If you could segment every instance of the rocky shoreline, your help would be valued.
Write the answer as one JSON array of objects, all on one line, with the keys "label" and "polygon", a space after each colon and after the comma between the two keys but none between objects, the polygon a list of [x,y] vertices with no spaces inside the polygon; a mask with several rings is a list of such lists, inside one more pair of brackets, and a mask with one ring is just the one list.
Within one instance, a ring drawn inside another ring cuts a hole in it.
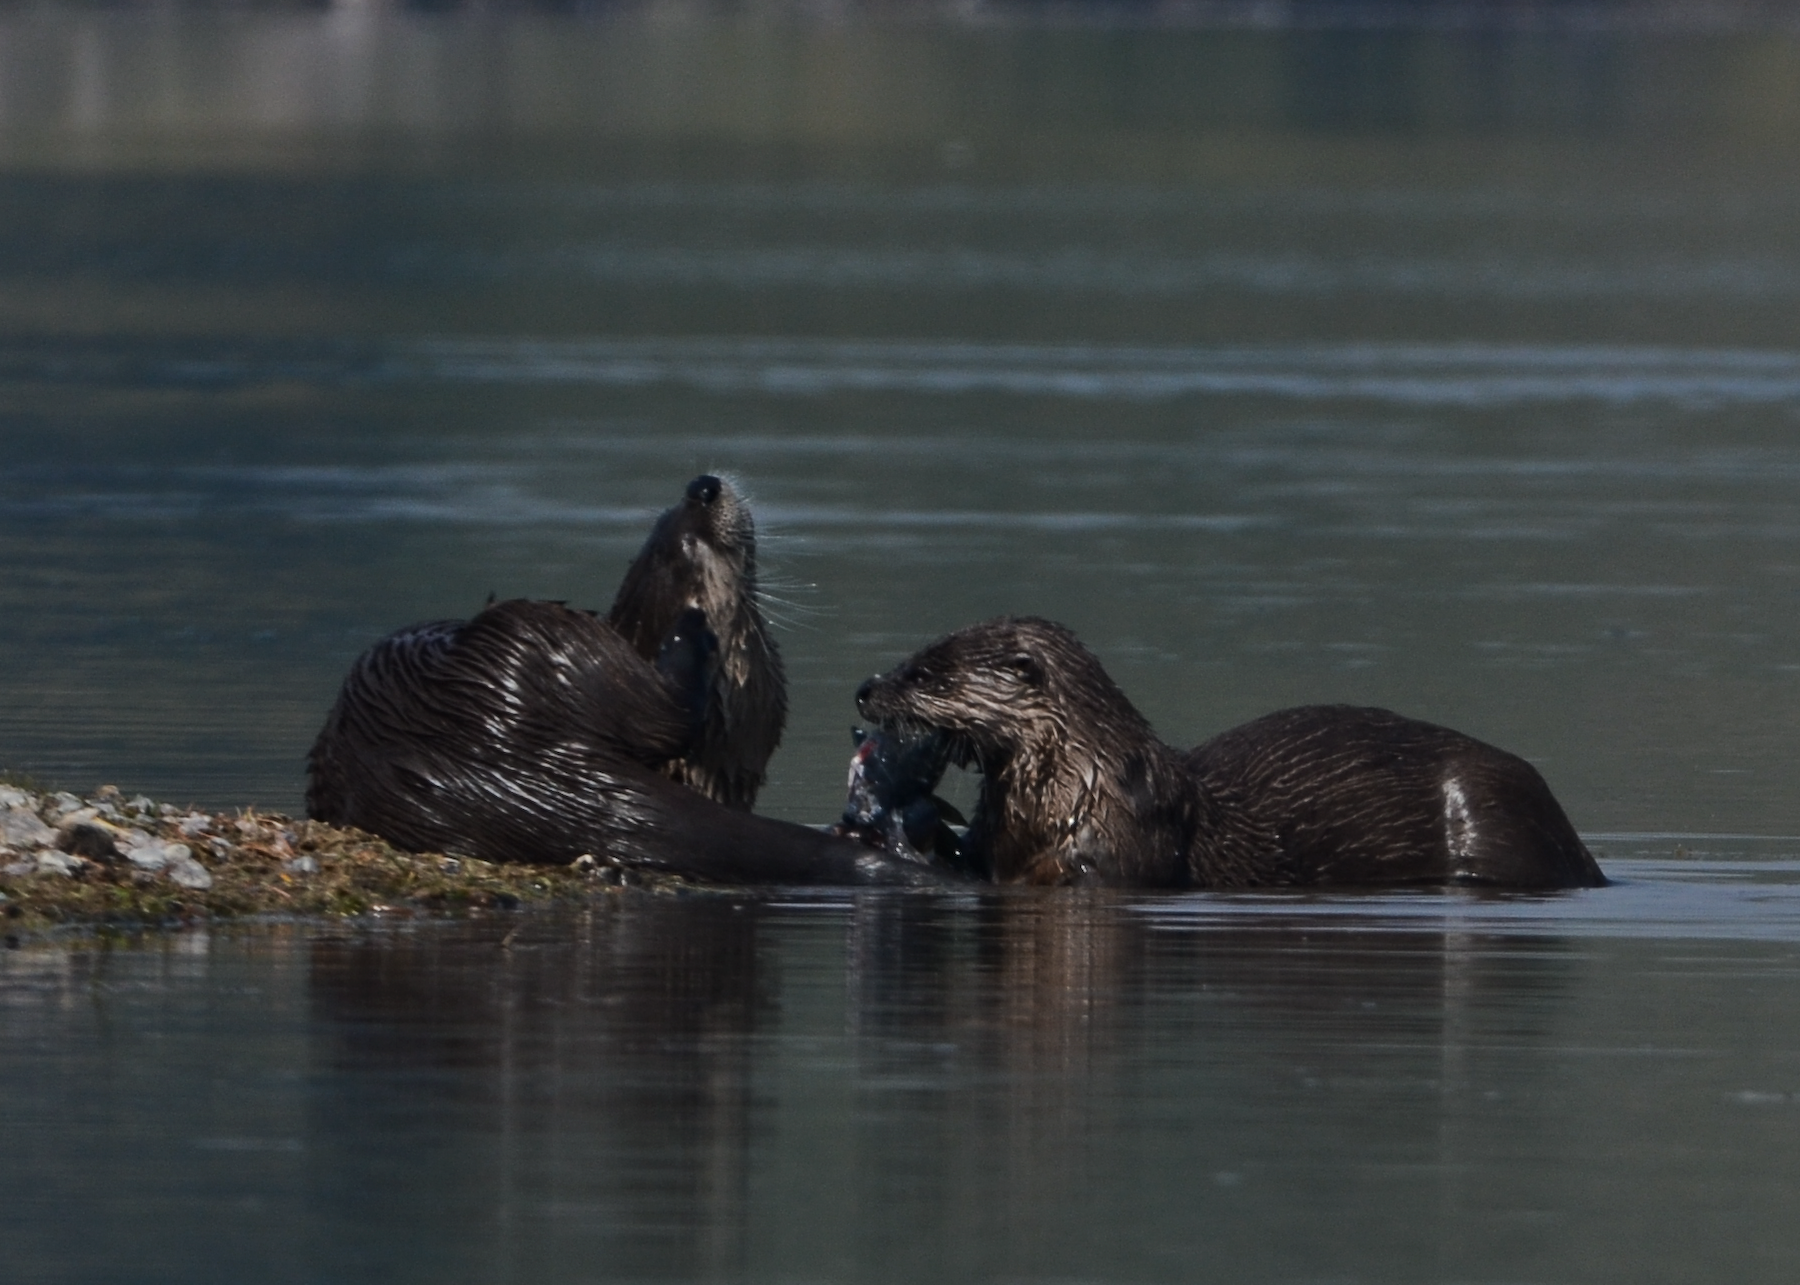
[{"label": "rocky shoreline", "polygon": [[614,895],[624,881],[616,868],[584,858],[571,867],[501,865],[448,855],[406,853],[367,833],[248,809],[231,814],[175,807],[104,786],[87,796],[0,783],[0,923],[8,935],[66,924],[181,925],[222,918],[272,914],[322,918],[367,915],[457,915]]}]

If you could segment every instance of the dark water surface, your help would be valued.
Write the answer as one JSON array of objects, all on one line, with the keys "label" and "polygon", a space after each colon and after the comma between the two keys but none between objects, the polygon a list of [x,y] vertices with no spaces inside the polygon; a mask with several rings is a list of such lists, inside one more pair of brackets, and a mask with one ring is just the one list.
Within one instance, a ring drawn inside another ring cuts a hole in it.
[{"label": "dark water surface", "polygon": [[1800,1144],[1800,862],[1743,862],[1615,861],[1620,886],[1550,899],[1482,900],[1454,894],[1347,898],[878,895],[767,901],[631,894],[587,912],[446,924],[250,928],[116,945],[0,952],[0,1093],[8,1118],[4,1219],[10,1281],[1001,1281],[1784,1281],[1800,1269],[1794,1207]]},{"label": "dark water surface", "polygon": [[820,821],[839,808],[855,684],[943,630],[1001,612],[1040,612],[1076,627],[1170,740],[1183,744],[1297,701],[1377,702],[1494,740],[1538,764],[1621,887],[1542,901],[1076,898],[624,901],[580,915],[435,926],[274,927],[0,955],[0,1275],[33,1280],[1794,1280],[1800,1056],[1800,790],[1800,39],[1570,24],[1508,29],[1156,29],[983,17],[814,20],[792,11],[650,6],[590,19],[330,11],[0,11],[0,765],[84,789],[104,781],[181,802],[298,808],[303,754],[351,658],[398,625],[475,610],[492,590],[604,606],[653,515],[700,469],[734,472],[757,502],[794,703],[765,810]]}]

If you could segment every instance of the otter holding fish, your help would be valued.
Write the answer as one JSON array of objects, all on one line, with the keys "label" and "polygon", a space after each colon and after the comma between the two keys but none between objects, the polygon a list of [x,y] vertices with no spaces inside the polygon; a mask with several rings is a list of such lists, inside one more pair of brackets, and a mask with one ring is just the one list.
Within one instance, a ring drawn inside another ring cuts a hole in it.
[{"label": "otter holding fish", "polygon": [[1542,778],[1525,760],[1456,732],[1378,709],[1317,705],[1282,711],[1233,729],[1184,754],[1162,742],[1093,656],[1067,628],[1040,618],[1001,618],[951,633],[858,689],[858,710],[881,730],[873,749],[858,754],[975,767],[983,777],[976,812],[954,855],[922,847],[935,780],[915,771],[873,781],[862,814],[912,814],[903,845],[893,824],[857,825],[855,796],[844,828],[906,860],[955,867],[997,882],[1219,888],[1289,885],[1378,886],[1459,884],[1538,889],[1599,886],[1606,880]]}]

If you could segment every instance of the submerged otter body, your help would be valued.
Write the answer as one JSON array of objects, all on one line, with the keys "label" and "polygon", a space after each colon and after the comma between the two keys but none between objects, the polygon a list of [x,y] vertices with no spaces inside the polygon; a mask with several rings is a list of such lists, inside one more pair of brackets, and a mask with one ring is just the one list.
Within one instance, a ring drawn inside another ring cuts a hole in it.
[{"label": "submerged otter body", "polygon": [[782,730],[786,695],[780,661],[754,604],[754,535],[748,511],[728,485],[708,475],[691,482],[682,503],[659,519],[606,619],[556,603],[519,600],[493,605],[469,621],[438,621],[401,631],[375,644],[355,663],[309,755],[308,813],[319,820],[366,829],[410,850],[455,852],[494,861],[570,862],[585,854],[640,869],[707,878],[794,883],[918,882],[922,876],[858,845],[748,812]]},{"label": "submerged otter body", "polygon": [[946,737],[952,757],[982,772],[982,791],[961,858],[974,872],[997,881],[1217,888],[1292,885],[1482,884],[1519,888],[1595,886],[1605,879],[1539,774],[1521,759],[1456,732],[1379,710],[1327,705],[1288,710],[1248,723],[1184,754],[1162,743],[1096,659],[1066,627],[1025,617],[992,621],[952,633],[858,690],[862,714],[903,738]]},{"label": "submerged otter body", "polygon": [[1529,888],[1598,886],[1606,880],[1539,772],[1523,759],[1453,730],[1401,716],[1385,709],[1332,705],[1289,708],[1229,730],[1190,751],[1184,759],[1208,792],[1233,801],[1261,827],[1276,832],[1293,882],[1312,884],[1478,884]]}]

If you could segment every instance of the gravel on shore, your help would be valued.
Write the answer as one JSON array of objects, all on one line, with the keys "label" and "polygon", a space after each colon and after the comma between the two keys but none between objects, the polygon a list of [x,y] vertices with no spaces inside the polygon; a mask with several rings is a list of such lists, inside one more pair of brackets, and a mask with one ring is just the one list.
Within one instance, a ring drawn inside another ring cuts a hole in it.
[{"label": "gravel on shore", "polygon": [[588,899],[617,892],[622,872],[584,857],[573,866],[499,865],[464,857],[404,852],[367,833],[250,809],[228,814],[180,808],[105,786],[85,797],[0,782],[0,922],[6,932],[80,923],[178,924],[245,915],[352,916],[375,913],[448,915]]}]

